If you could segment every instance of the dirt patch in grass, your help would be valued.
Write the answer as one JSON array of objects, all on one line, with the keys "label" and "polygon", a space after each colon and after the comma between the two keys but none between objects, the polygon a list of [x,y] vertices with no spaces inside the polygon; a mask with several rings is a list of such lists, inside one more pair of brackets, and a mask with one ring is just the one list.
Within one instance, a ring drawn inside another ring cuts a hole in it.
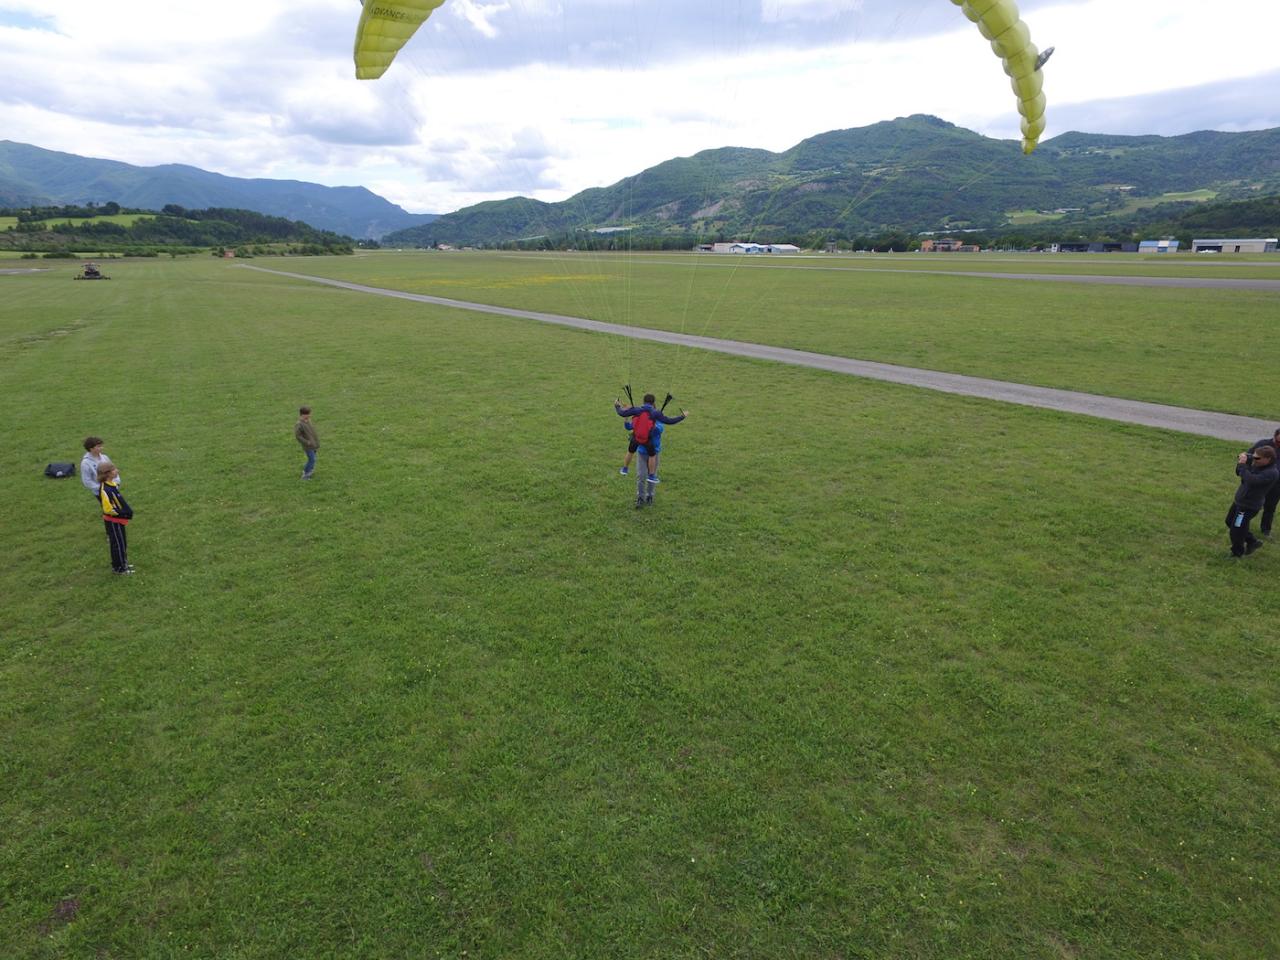
[{"label": "dirt patch in grass", "polygon": [[73,898],[60,899],[54,906],[49,917],[41,923],[38,929],[41,935],[46,936],[71,923],[77,918],[81,906],[79,898]]}]

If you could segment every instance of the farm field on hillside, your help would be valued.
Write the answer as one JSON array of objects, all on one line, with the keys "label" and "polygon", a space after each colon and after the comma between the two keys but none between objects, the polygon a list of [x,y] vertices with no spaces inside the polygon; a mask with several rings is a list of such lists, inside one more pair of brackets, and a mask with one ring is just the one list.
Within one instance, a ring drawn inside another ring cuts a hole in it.
[{"label": "farm field on hillside", "polygon": [[1034,209],[1023,209],[1008,212],[1009,223],[1019,225],[1044,223],[1062,219],[1066,214],[1050,213],[1043,213]]},{"label": "farm field on hillside", "polygon": [[[730,263],[689,257],[576,254],[393,254],[287,263],[262,259],[254,264],[413,292],[730,339],[768,343],[824,353],[1246,415],[1280,416],[1262,380],[1242,383],[1224,375],[1220,353],[1205,347],[1212,343],[1261,343],[1273,328],[1280,292],[1117,287],[843,270],[816,270],[751,259]],[[671,375],[685,390],[704,360],[693,352],[679,358]]]},{"label": "farm field on hillside", "polygon": [[[1261,619],[1280,554],[1228,561],[1222,517],[1234,486],[1232,445],[732,358],[701,356],[683,402],[693,415],[669,431],[656,507],[637,513],[618,469],[626,438],[610,405],[623,379],[662,392],[686,351],[495,317],[374,298],[197,260],[114,263],[112,284],[72,284],[43,274],[0,278],[0,391],[9,424],[0,482],[7,509],[0,615],[0,957],[781,957],[1258,958],[1280,953],[1275,870],[1279,642]],[[86,432],[104,436],[138,517],[128,530],[136,577],[111,576],[101,523],[78,481],[45,481],[43,463],[72,457]],[[312,403],[322,442],[316,479],[302,484],[292,426],[298,403]],[[462,259],[469,289],[551,291],[487,258]],[[313,268],[386,268],[389,259],[307,262]]]},{"label": "farm field on hillside", "polygon": [[70,223],[74,226],[81,226],[91,223],[112,223],[124,226],[131,226],[139,220],[156,216],[154,213],[145,213],[141,214],[116,214],[110,215],[104,214],[99,216],[87,218],[83,217],[55,217],[40,221],[47,229],[57,225]]},{"label": "farm field on hillside", "polygon": [[1202,189],[1193,191],[1166,193],[1158,196],[1146,197],[1132,197],[1117,211],[1117,215],[1123,215],[1164,203],[1175,202],[1208,202],[1219,196],[1217,191],[1209,189]]}]

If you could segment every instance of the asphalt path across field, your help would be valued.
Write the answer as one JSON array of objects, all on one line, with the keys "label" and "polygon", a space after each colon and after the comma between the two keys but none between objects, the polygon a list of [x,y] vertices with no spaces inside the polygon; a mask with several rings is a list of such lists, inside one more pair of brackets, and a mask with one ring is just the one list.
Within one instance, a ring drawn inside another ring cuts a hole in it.
[{"label": "asphalt path across field", "polygon": [[541,322],[637,339],[698,348],[721,353],[796,365],[949,393],[1055,410],[1226,440],[1249,442],[1271,435],[1276,426],[1273,421],[1102,396],[834,356],[779,347],[614,324],[589,319],[462,301],[241,264],[237,267],[358,292],[451,308]]},{"label": "asphalt path across field", "polygon": [[[1101,259],[1078,254],[1033,254],[1002,256],[984,255],[976,263],[980,266],[992,263],[1011,263],[1026,264],[1034,262],[1070,265],[1084,264],[1109,265],[1123,264],[1139,267],[1167,267],[1174,269],[1181,267],[1201,268],[1264,267],[1280,268],[1280,257],[1267,260],[1259,259],[1236,259],[1232,256],[1204,255],[1192,260],[1163,255],[1150,256],[1139,259],[1121,259],[1114,255],[1103,254]],[[946,253],[917,253],[904,255],[896,254],[868,254],[854,255],[852,259],[863,262],[901,262],[919,265],[923,258],[950,258],[957,255]],[[850,259],[848,254],[823,255]]]},{"label": "asphalt path across field", "polygon": [[[743,263],[750,262],[750,269],[760,270],[781,269],[857,273],[890,273],[895,274],[957,277],[961,278],[1033,281],[1128,286],[1280,292],[1280,279],[1254,279],[1128,276],[994,272],[986,270],[886,268],[824,264],[813,264],[811,259],[771,255],[764,259],[759,255],[748,259],[743,255],[724,255],[706,254],[697,259],[667,260],[632,258],[631,265],[659,265],[695,267],[699,269],[716,268],[741,269]],[[777,262],[785,259],[806,259],[812,266]],[[708,257],[726,257],[712,261]]]},{"label": "asphalt path across field", "polygon": [[[1280,280],[1243,280],[1223,279],[1218,276],[1105,276],[1098,274],[1081,274],[1074,276],[1067,274],[994,274],[984,271],[966,271],[962,276],[975,276],[997,280],[1042,280],[1049,283],[1086,283],[1111,284],[1117,287],[1180,287],[1196,289],[1218,289],[1222,291],[1267,291],[1280,294]],[[940,270],[916,271],[912,273],[944,274],[955,276],[956,270]],[[901,273],[901,270],[887,271],[883,273]]]},{"label": "asphalt path across field", "polygon": [[0,275],[11,275],[26,274],[43,272],[49,268],[6,268],[0,270]]},{"label": "asphalt path across field", "polygon": [[943,275],[982,279],[1021,280],[1127,286],[1266,291],[1280,293],[1280,279],[1254,279],[1122,276],[1100,275],[1030,274],[978,271],[906,270],[866,268],[853,269],[869,269],[879,273],[922,273],[934,276]]}]

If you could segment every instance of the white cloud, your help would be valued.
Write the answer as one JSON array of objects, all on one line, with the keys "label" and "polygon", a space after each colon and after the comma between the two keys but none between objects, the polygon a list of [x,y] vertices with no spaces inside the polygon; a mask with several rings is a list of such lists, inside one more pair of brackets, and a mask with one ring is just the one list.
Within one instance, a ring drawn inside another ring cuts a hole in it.
[{"label": "white cloud", "polygon": [[862,3],[846,0],[762,0],[762,19],[765,24],[793,20],[814,20],[821,21],[833,19],[852,10],[856,12],[862,8]]},{"label": "white cloud", "polygon": [[498,35],[498,29],[494,22],[497,17],[511,10],[511,3],[503,2],[484,3],[479,0],[456,0],[451,9],[484,37],[492,39]]}]

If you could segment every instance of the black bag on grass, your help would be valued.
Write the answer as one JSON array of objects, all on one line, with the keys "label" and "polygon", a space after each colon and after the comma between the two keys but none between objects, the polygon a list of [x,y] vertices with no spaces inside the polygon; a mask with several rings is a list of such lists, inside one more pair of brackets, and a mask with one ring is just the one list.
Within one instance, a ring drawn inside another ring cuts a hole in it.
[{"label": "black bag on grass", "polygon": [[49,478],[63,478],[74,475],[76,471],[76,464],[68,462],[50,463],[45,468],[44,475]]}]

